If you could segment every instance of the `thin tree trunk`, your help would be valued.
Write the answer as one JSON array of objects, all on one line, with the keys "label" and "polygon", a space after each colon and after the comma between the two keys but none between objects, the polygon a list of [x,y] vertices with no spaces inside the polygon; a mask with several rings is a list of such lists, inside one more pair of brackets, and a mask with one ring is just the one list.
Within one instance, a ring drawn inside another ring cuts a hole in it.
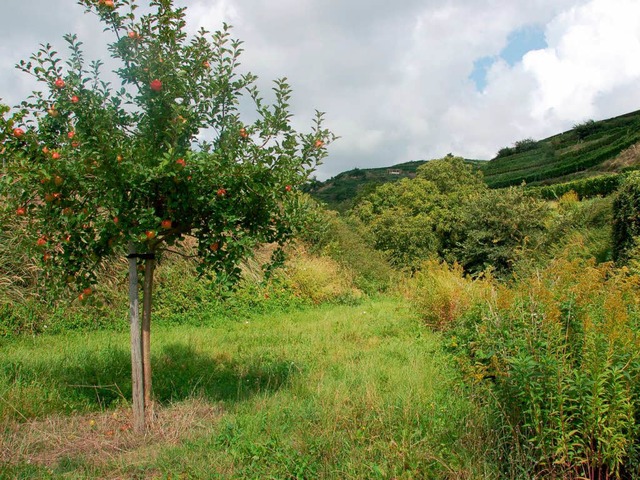
[{"label": "thin tree trunk", "polygon": [[144,403],[147,425],[151,424],[154,418],[154,413],[152,399],[152,381],[150,332],[151,320],[152,290],[153,290],[153,278],[155,267],[155,258],[147,258],[145,261],[145,272],[143,288],[143,303],[142,326],[142,357],[144,385]]},{"label": "thin tree trunk", "polygon": [[134,255],[136,254],[135,246],[131,243],[129,245],[129,271],[130,335],[132,382],[133,426],[135,432],[139,433],[143,433],[145,429],[145,422],[143,386],[143,373],[141,332],[139,314],[138,282],[137,261]]}]

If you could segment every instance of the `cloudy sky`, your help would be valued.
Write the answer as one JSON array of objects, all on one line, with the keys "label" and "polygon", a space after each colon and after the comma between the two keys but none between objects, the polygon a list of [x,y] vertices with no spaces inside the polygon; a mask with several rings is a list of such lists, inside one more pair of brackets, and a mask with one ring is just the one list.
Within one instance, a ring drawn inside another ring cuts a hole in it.
[{"label": "cloudy sky", "polygon": [[[218,29],[224,20],[234,26],[234,35],[245,42],[244,67],[259,75],[262,89],[269,89],[271,80],[286,75],[294,88],[293,107],[297,127],[304,128],[316,108],[326,112],[327,124],[341,138],[330,147],[330,156],[317,173],[321,180],[348,169],[390,165],[411,160],[439,158],[449,153],[479,160],[492,158],[498,149],[525,138],[542,138],[568,129],[586,119],[603,119],[640,109],[640,0],[402,0],[175,0],[188,8],[189,29]],[[33,52],[42,41],[63,47],[62,34],[75,32],[85,44],[88,58],[105,57],[104,41],[108,41],[96,20],[72,0],[1,0],[0,35],[0,98],[12,106],[34,88],[28,77],[12,68],[17,61]]]}]

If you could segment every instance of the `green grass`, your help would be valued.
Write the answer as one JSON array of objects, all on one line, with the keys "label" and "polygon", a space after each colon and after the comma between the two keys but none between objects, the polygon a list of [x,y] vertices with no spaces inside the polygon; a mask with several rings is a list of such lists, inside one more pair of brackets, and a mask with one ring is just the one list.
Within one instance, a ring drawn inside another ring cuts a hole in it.
[{"label": "green grass", "polygon": [[[384,299],[353,306],[329,306],[285,314],[258,316],[246,321],[225,322],[209,327],[186,326],[157,328],[153,334],[154,387],[157,400],[167,405],[198,399],[221,407],[222,415],[176,445],[159,444],[151,455],[135,451],[120,455],[103,464],[95,464],[81,454],[66,456],[53,465],[39,466],[24,462],[3,467],[8,478],[69,478],[122,476],[128,478],[492,478],[483,413],[473,404],[450,359],[440,348],[440,338],[426,330],[398,300]],[[6,426],[27,418],[115,409],[125,403],[130,391],[126,335],[109,331],[3,341],[0,363],[0,414]]]}]

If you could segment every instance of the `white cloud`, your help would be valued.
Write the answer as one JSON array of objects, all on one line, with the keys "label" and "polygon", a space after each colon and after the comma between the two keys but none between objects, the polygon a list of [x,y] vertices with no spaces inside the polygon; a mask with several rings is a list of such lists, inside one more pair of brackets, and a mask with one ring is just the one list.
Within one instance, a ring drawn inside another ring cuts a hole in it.
[{"label": "white cloud", "polygon": [[[354,167],[382,166],[410,160],[436,158],[450,152],[472,158],[489,158],[500,148],[526,137],[539,138],[559,132],[584,119],[610,117],[640,108],[640,2],[636,0],[407,0],[401,3],[384,0],[242,0],[175,0],[178,5],[187,6],[189,31],[219,29],[224,20],[234,26],[233,34],[244,41],[243,67],[259,75],[261,89],[268,95],[273,78],[287,76],[293,88],[292,107],[297,128],[308,126],[316,108],[327,112],[327,124],[342,138],[330,148],[330,155],[318,176],[326,177]],[[33,87],[25,76],[13,70],[12,66],[37,48],[39,42],[48,41],[63,47],[62,34],[76,30],[87,47],[89,57],[105,57],[104,39],[94,18],[72,2],[64,10],[49,0],[3,0],[3,15],[0,20],[0,96],[14,105]],[[511,33],[530,24],[545,28],[548,48],[526,54],[522,62],[511,66],[499,60],[488,69],[486,89],[479,93],[469,77],[478,58],[499,55]]]},{"label": "white cloud", "polygon": [[533,94],[534,101],[532,116],[539,121],[553,116],[562,121],[573,121],[601,114],[601,107],[595,103],[597,98],[610,92],[627,83],[640,79],[640,3],[635,0],[594,0],[588,4],[565,12],[548,25],[549,49],[529,53],[523,60],[525,70],[533,75],[538,85]]}]

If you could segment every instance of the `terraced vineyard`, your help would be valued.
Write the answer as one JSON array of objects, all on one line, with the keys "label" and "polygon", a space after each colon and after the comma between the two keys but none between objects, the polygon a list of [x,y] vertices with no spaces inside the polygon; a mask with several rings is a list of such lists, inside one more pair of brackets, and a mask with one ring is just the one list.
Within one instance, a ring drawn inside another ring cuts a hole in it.
[{"label": "terraced vineyard", "polygon": [[623,151],[640,141],[640,110],[622,116],[598,122],[587,122],[571,130],[537,142],[529,143],[524,151],[518,151],[518,147],[502,149],[503,154],[481,166],[487,184],[494,189],[523,183],[532,184],[555,183],[560,179],[565,181],[588,172],[592,173],[603,171],[599,166],[608,160],[613,159]]},{"label": "terraced vineyard", "polygon": [[[530,186],[539,186],[555,184],[563,184],[585,178],[591,178],[606,173],[617,173],[629,168],[636,168],[640,161],[640,154],[629,148],[640,143],[640,110],[603,121],[587,121],[566,132],[538,141],[524,140],[511,147],[503,148],[497,157],[489,161],[467,160],[481,169],[488,185],[493,188],[501,188],[524,183]],[[419,160],[383,168],[355,169],[344,172],[324,182],[316,182],[307,189],[315,198],[340,211],[348,209],[359,195],[380,184],[416,175],[416,169],[426,161]],[[617,181],[607,177],[596,181],[610,187],[611,182],[617,185]],[[586,190],[594,190],[590,184]],[[597,193],[606,194],[607,190]]]}]

